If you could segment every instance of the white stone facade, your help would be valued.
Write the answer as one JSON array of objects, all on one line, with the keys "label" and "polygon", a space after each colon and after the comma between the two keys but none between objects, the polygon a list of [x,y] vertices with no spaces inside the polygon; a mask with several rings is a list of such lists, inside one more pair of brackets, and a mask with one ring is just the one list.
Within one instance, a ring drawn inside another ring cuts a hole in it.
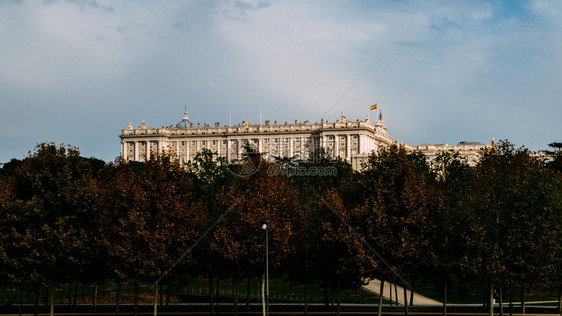
[{"label": "white stone facade", "polygon": [[489,145],[460,141],[457,145],[439,144],[426,144],[415,146],[407,146],[408,149],[414,151],[419,151],[423,153],[428,161],[431,161],[437,157],[438,153],[443,152],[458,152],[460,156],[466,158],[469,165],[474,165],[477,161],[479,157],[482,150],[486,148],[489,148],[494,145],[493,142]]},{"label": "white stone facade", "polygon": [[143,120],[137,130],[130,126],[121,132],[121,154],[126,160],[139,161],[145,161],[152,154],[156,152],[173,151],[183,163],[190,160],[205,147],[230,161],[235,161],[243,158],[244,145],[248,144],[261,153],[267,159],[282,158],[286,157],[298,160],[307,160],[312,158],[314,154],[322,148],[331,157],[338,157],[356,166],[372,152],[377,150],[381,146],[387,146],[397,141],[388,135],[385,123],[381,116],[373,126],[369,117],[362,121],[347,121],[343,113],[339,119],[333,123],[322,121],[318,123],[310,123],[306,121],[300,123],[296,121],[292,124],[266,121],[265,124],[257,124],[251,125],[245,121],[238,125],[232,126],[221,126],[217,123],[213,126],[190,123],[186,115],[182,121],[175,126],[159,128],[147,128]]},{"label": "white stone facade", "polygon": [[[143,120],[136,130],[131,125],[121,132],[121,154],[124,159],[134,161],[146,161],[152,154],[168,151],[175,153],[183,164],[193,159],[198,152],[206,148],[231,161],[242,159],[245,145],[250,145],[267,159],[272,160],[276,158],[292,158],[296,160],[308,160],[313,158],[315,153],[322,149],[332,158],[337,157],[351,164],[355,170],[360,170],[362,164],[372,152],[399,142],[388,134],[386,124],[381,114],[373,126],[368,115],[365,120],[348,121],[343,113],[336,122],[309,123],[309,121],[279,124],[268,121],[263,124],[252,125],[245,121],[240,124],[232,126],[220,126],[218,122],[213,126],[190,123],[186,112],[183,120],[174,126],[158,128],[147,128]],[[441,151],[459,151],[471,161],[475,161],[481,148],[491,145],[467,144],[455,146],[441,145],[404,146],[408,149],[422,151],[431,160]]]}]

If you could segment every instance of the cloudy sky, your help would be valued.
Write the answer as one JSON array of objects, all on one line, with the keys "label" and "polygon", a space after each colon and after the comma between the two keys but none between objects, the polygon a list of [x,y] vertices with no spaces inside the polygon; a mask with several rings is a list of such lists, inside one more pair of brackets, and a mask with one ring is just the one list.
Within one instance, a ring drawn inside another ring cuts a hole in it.
[{"label": "cloudy sky", "polygon": [[23,157],[39,143],[45,141],[78,146],[83,155],[111,161],[119,155],[119,133],[131,122],[136,128],[142,119],[150,127],[168,126],[181,120],[186,104],[191,122],[228,124],[231,107],[233,125],[245,120],[258,124],[261,110],[263,119],[282,122],[336,120],[343,111],[349,121],[377,115],[368,105],[379,103],[391,135],[411,145],[426,143],[455,143],[466,140],[488,143],[493,139],[508,139],[517,145],[536,150],[544,149],[551,141],[562,141],[562,0],[423,0],[374,0],[306,1],[300,0],[156,1],[54,0],[48,1],[0,0],[0,162]]}]

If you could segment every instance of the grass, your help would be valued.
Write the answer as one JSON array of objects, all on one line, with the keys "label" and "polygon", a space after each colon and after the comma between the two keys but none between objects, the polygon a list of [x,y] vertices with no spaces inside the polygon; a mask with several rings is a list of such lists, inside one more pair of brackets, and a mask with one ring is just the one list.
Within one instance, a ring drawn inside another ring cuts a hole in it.
[{"label": "grass", "polygon": [[[179,302],[209,302],[209,296],[208,279],[200,278],[191,280],[187,285],[168,287],[164,285],[160,287],[160,301]],[[94,299],[95,285],[81,284],[71,288],[69,284],[60,284],[55,287],[55,304],[73,304],[75,300],[77,304],[93,304]],[[270,279],[269,292],[270,302],[304,303],[305,298],[305,287],[301,284],[293,284],[286,282],[281,278]],[[9,299],[16,305],[20,304],[20,298],[22,304],[34,304],[37,299],[41,305],[47,303],[49,293],[44,287],[37,292],[33,289],[27,288],[22,291],[13,287],[0,286],[0,304]],[[341,302],[348,303],[365,303],[374,304],[378,303],[378,295],[359,289],[354,290],[342,290],[340,294]],[[108,282],[98,286],[97,304],[116,304],[117,284],[112,282]],[[219,285],[220,302],[233,302],[233,288],[231,280],[220,280]],[[322,288],[315,284],[310,284],[308,290],[310,303],[324,303],[324,293]],[[253,280],[250,284],[250,302],[261,302],[261,280]],[[140,287],[139,303],[152,303],[154,298],[149,284]],[[125,283],[121,292],[120,303],[129,304],[133,302],[133,286]],[[243,281],[239,286],[239,303],[246,303],[247,282]],[[337,293],[335,289],[328,289],[329,303],[337,303]],[[216,294],[216,278],[213,283],[213,294]],[[170,296],[166,295],[169,290]]]},{"label": "grass", "polygon": [[[286,282],[281,278],[270,279],[269,292],[270,302],[304,302],[305,294],[305,287],[301,284],[293,284]],[[378,296],[369,292],[359,289],[355,290],[344,290],[340,292],[341,301],[348,303],[378,303]],[[189,301],[199,298],[205,300],[208,296],[208,279],[198,279],[192,281],[189,285],[185,297],[189,296]],[[315,284],[310,284],[308,288],[309,302],[314,303],[320,303],[324,302],[324,296],[323,289]],[[232,301],[233,288],[231,282],[228,281],[224,282],[220,282],[219,291],[221,298],[228,301]],[[261,295],[261,281],[254,280],[250,285],[250,301],[259,303]],[[239,285],[239,301],[245,302],[248,288],[246,281]],[[337,294],[335,289],[328,289],[328,295],[330,303],[337,300]],[[216,291],[216,285],[214,285],[214,291]]]},{"label": "grass", "polygon": [[[159,301],[174,303],[183,302],[209,302],[208,280],[204,278],[197,278],[182,286],[172,286],[168,289],[167,285],[161,286]],[[280,278],[270,279],[270,302],[303,303],[305,294],[304,284],[291,284]],[[79,284],[77,288],[70,289],[69,284],[61,284],[55,287],[55,304],[73,304],[76,296],[76,304],[93,304],[95,285]],[[479,304],[483,302],[484,291],[482,285],[453,284],[448,297],[448,304]],[[10,298],[14,305],[20,304],[20,296],[23,304],[34,304],[36,297],[35,290],[27,288],[21,293],[13,287],[0,286],[0,305]],[[341,291],[341,303],[378,304],[378,295],[359,289]],[[116,304],[116,297],[117,285],[111,281],[98,287],[98,299],[97,304]],[[558,289],[551,288],[528,291],[525,295],[526,302],[541,301],[557,301]],[[442,302],[443,297],[441,285],[429,282],[418,282],[415,292]],[[233,289],[231,280],[220,280],[219,285],[219,302],[233,302]],[[324,303],[324,290],[316,284],[310,284],[308,290],[310,303]],[[252,280],[250,284],[250,302],[261,302],[261,280]],[[140,288],[139,303],[152,303],[154,298],[149,285],[145,285]],[[133,302],[133,286],[129,284],[123,286],[120,302],[124,304],[129,304]],[[247,282],[246,280],[239,285],[239,304],[246,304]],[[45,289],[41,289],[38,293],[39,304],[46,304],[48,294]],[[329,303],[336,303],[337,299],[336,289],[328,289],[328,297]],[[512,295],[513,301],[520,301],[520,288],[514,286]],[[509,288],[503,290],[503,301],[507,304],[509,300]],[[216,294],[216,278],[213,283],[213,294]],[[69,303],[69,290],[71,290],[72,297]],[[171,292],[168,299],[167,291]]]}]

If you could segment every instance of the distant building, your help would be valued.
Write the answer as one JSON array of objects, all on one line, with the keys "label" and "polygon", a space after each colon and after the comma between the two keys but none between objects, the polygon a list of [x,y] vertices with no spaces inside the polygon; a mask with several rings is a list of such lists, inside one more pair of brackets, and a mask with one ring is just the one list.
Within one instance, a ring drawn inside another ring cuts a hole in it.
[{"label": "distant building", "polygon": [[424,144],[416,146],[407,146],[408,149],[415,151],[419,151],[426,155],[428,161],[435,159],[440,152],[458,152],[463,157],[467,159],[467,161],[470,165],[474,165],[476,162],[482,149],[489,148],[493,145],[485,145],[477,142],[473,142],[461,141],[457,145],[451,146],[447,144]]},{"label": "distant building", "polygon": [[[277,158],[292,158],[296,160],[310,160],[321,150],[332,158],[337,157],[351,164],[358,171],[371,152],[399,142],[388,134],[386,125],[381,112],[374,126],[368,115],[365,120],[348,121],[343,113],[336,122],[331,123],[323,120],[319,123],[297,122],[290,124],[265,121],[265,124],[250,124],[245,120],[240,124],[232,126],[220,126],[219,122],[211,126],[190,123],[186,111],[182,120],[175,125],[159,128],[147,128],[143,120],[135,130],[130,123],[128,128],[121,131],[121,154],[124,159],[134,161],[146,161],[152,154],[168,151],[174,152],[179,158],[181,163],[185,163],[195,157],[198,152],[205,148],[217,153],[229,161],[243,160],[244,148],[248,145],[262,154],[265,159],[273,160]],[[456,146],[438,145],[404,146],[408,149],[422,151],[430,159],[434,158],[438,151],[459,150],[470,159],[477,157],[479,150],[486,145],[474,143],[460,144]]]}]

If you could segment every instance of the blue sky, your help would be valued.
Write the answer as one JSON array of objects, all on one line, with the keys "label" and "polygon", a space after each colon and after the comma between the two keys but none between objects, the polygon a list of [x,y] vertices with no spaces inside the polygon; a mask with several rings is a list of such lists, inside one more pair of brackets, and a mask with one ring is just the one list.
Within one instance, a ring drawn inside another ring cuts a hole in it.
[{"label": "blue sky", "polygon": [[283,122],[334,120],[343,112],[352,120],[378,115],[368,107],[376,102],[382,108],[390,134],[410,145],[426,143],[455,143],[466,140],[488,143],[493,139],[508,139],[517,145],[536,150],[544,149],[551,141],[562,141],[562,1],[552,0],[507,1],[447,0],[357,1],[263,1],[259,0],[199,1],[48,1],[0,0],[0,147],[0,162],[23,157],[38,143],[46,141],[78,146],[83,154],[111,161],[119,155],[119,133],[131,122],[136,128],[142,119],[151,127],[169,126],[181,120],[185,104],[192,122],[228,124],[231,106],[233,125],[245,120],[258,124],[261,107],[263,120]]}]

